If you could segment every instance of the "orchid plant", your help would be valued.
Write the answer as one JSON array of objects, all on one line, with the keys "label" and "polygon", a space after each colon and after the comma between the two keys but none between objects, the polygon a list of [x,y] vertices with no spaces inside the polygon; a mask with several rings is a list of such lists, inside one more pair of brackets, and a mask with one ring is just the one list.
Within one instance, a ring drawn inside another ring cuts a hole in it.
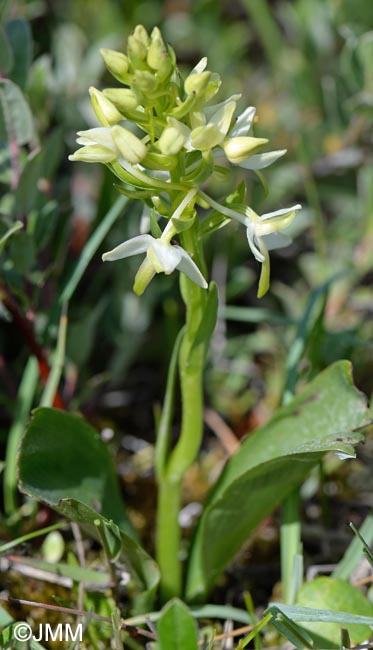
[{"label": "orchid plant", "polygon": [[[235,220],[245,227],[250,250],[261,265],[258,298],[268,291],[270,274],[269,248],[288,243],[279,232],[290,224],[301,205],[297,205],[259,216],[246,202],[246,189],[243,183],[230,195],[216,199],[209,194],[209,182],[224,169],[233,175],[239,169],[257,171],[265,168],[285,154],[285,150],[264,152],[268,139],[256,137],[253,132],[255,108],[250,106],[237,115],[238,93],[217,104],[212,103],[221,86],[220,76],[207,69],[207,59],[203,58],[184,80],[180,74],[173,49],[165,44],[158,28],[154,28],[150,36],[142,25],[138,25],[128,39],[127,54],[106,49],[101,52],[108,70],[123,86],[102,90],[90,89],[91,101],[100,126],[78,133],[79,148],[69,160],[105,164],[121,182],[119,189],[124,195],[143,202],[142,232],[103,255],[103,261],[113,261],[136,255],[146,254],[135,277],[134,290],[140,296],[157,273],[180,271],[181,292],[186,308],[186,324],[178,336],[170,366],[164,406],[158,427],[156,449],[156,471],[159,488],[157,539],[157,559],[161,570],[163,594],[165,598],[181,594],[182,574],[179,557],[180,537],[178,522],[183,476],[196,458],[200,447],[203,429],[203,405],[202,378],[205,360],[217,313],[217,293],[214,283],[208,283],[203,251],[203,237]],[[170,433],[177,368],[179,372],[182,402],[181,430],[178,440],[172,446]]]}]

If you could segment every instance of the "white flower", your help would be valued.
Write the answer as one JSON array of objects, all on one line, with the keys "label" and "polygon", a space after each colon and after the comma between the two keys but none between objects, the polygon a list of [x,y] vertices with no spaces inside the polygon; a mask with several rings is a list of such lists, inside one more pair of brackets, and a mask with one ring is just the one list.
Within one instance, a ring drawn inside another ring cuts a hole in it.
[{"label": "white flower", "polygon": [[[270,265],[268,249],[276,246],[267,245],[266,238],[278,232],[282,229],[287,227],[293,220],[297,211],[301,209],[301,205],[298,204],[289,208],[281,209],[277,211],[263,214],[262,216],[257,215],[254,211],[249,208],[247,210],[248,215],[246,220],[247,232],[247,237],[250,248],[256,260],[262,264],[262,268],[258,291],[258,297],[262,297],[267,291],[269,287]],[[282,245],[280,240],[277,247],[281,247]],[[289,242],[285,241],[285,245]]]},{"label": "white flower", "polygon": [[102,256],[103,261],[113,261],[140,254],[146,252],[146,259],[139,269],[135,283],[134,290],[140,295],[144,290],[151,279],[155,274],[162,272],[167,275],[172,273],[176,269],[183,273],[196,284],[202,288],[206,289],[208,285],[205,279],[195,263],[182,247],[177,245],[173,245],[165,239],[161,238],[157,239],[148,234],[143,234],[124,242]]},{"label": "white flower", "polygon": [[238,208],[222,205],[200,190],[199,196],[211,207],[225,216],[238,221],[246,227],[247,238],[251,250],[256,260],[262,264],[261,274],[259,284],[258,293],[258,297],[262,297],[267,291],[269,287],[270,265],[268,250],[275,248],[280,248],[289,244],[290,240],[278,232],[290,225],[297,211],[301,209],[301,205],[297,204],[289,208],[281,209],[274,212],[266,213],[260,216],[247,206],[238,206]]}]

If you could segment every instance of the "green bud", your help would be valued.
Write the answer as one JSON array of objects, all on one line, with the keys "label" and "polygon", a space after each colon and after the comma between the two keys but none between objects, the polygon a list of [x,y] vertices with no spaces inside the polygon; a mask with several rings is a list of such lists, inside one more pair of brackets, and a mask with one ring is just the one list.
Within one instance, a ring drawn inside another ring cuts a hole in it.
[{"label": "green bud", "polygon": [[69,160],[74,161],[79,161],[91,163],[101,162],[102,163],[106,163],[114,161],[117,157],[116,153],[109,149],[103,146],[99,145],[89,145],[83,147],[78,150],[73,154],[69,156]]},{"label": "green bud", "polygon": [[259,148],[268,143],[268,139],[262,138],[240,136],[238,137],[233,137],[225,141],[222,146],[226,156],[231,163],[236,164],[241,163],[259,149]]},{"label": "green bud", "polygon": [[158,142],[159,150],[165,155],[175,155],[182,149],[189,136],[189,131],[188,127],[170,116],[167,121],[168,125],[164,130]]},{"label": "green bud", "polygon": [[117,107],[119,111],[125,115],[127,112],[136,110],[139,104],[138,99],[136,95],[131,89],[115,88],[108,88],[103,91],[103,94]]},{"label": "green bud", "polygon": [[123,127],[117,125],[112,128],[112,134],[114,142],[122,156],[129,162],[133,164],[139,163],[146,156],[147,150],[146,145],[136,136],[130,131]]},{"label": "green bud", "polygon": [[158,85],[158,81],[155,76],[151,73],[143,70],[136,70],[135,75],[133,81],[133,85],[137,88],[144,94],[152,93],[157,89]]},{"label": "green bud", "polygon": [[146,60],[147,52],[147,47],[139,40],[133,35],[128,37],[127,48],[128,57],[136,64],[136,59],[142,61]]},{"label": "green bud", "polygon": [[195,93],[200,96],[204,94],[208,86],[209,82],[211,78],[211,71],[204,71],[199,73],[191,73],[185,81],[184,86],[185,92],[189,95]]},{"label": "green bud", "polygon": [[165,64],[170,63],[169,58],[168,52],[163,40],[159,31],[155,34],[153,29],[152,35],[150,47],[149,46],[147,57],[147,62],[149,66],[154,70],[159,70],[165,67]]},{"label": "green bud", "polygon": [[126,79],[126,74],[129,68],[129,62],[128,57],[124,54],[120,52],[114,50],[108,49],[101,49],[100,52],[104,60],[106,66],[109,71],[114,77],[120,81],[124,82]]},{"label": "green bud", "polygon": [[135,38],[139,41],[146,47],[148,47],[150,43],[149,35],[148,35],[147,31],[143,25],[140,24],[135,27],[133,34]]},{"label": "green bud", "polygon": [[111,101],[100,91],[93,87],[89,87],[89,92],[91,97],[91,101],[93,109],[98,119],[103,126],[107,126],[115,124],[124,118]]}]

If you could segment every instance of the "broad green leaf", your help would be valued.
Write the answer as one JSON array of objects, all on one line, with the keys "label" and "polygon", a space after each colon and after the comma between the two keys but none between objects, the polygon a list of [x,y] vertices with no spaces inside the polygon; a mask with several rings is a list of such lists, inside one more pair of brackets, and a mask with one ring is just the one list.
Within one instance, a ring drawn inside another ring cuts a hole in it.
[{"label": "broad green leaf", "polygon": [[0,142],[5,143],[15,140],[18,145],[24,145],[28,143],[32,140],[34,133],[32,114],[21,90],[11,81],[7,79],[0,79]]},{"label": "broad green leaf", "polygon": [[18,85],[21,89],[25,88],[27,80],[28,72],[32,59],[32,41],[31,30],[28,22],[18,18],[9,21],[6,27],[7,36],[11,46],[13,54],[13,65],[11,69],[11,78],[14,83]]},{"label": "broad green leaf", "polygon": [[163,608],[158,622],[157,629],[159,640],[159,650],[198,650],[198,645],[197,630],[195,622],[184,603],[177,599],[173,599]]},{"label": "broad green leaf", "polygon": [[335,648],[340,647],[341,626],[347,629],[353,644],[358,644],[370,638],[372,632],[369,626],[360,624],[349,624],[348,614],[370,617],[373,625],[373,606],[359,589],[342,579],[322,576],[304,584],[298,593],[297,604],[302,607],[331,610],[346,613],[342,623],[318,621],[310,622],[303,622],[301,626],[308,630],[322,648]]},{"label": "broad green leaf", "polygon": [[107,448],[96,431],[81,418],[55,409],[47,408],[38,408],[33,413],[33,417],[21,443],[18,462],[20,489],[27,494],[48,504],[64,516],[86,527],[94,537],[98,538],[98,525],[102,529],[111,549],[112,556],[125,562],[136,585],[135,611],[145,611],[152,606],[159,579],[159,571],[156,564],[134,539],[135,534],[124,510],[112,461]]},{"label": "broad green leaf", "polygon": [[93,427],[79,417],[53,408],[38,408],[34,412],[30,423],[22,440],[18,462],[20,488],[26,493],[47,503],[52,506],[57,506],[61,499],[69,498],[76,499],[95,509],[105,517],[112,520],[131,535],[133,531],[123,505],[113,464],[107,447]]},{"label": "broad green leaf", "polygon": [[308,472],[327,451],[335,451],[347,456],[354,456],[354,447],[362,438],[362,434],[354,430],[367,424],[366,400],[353,386],[350,364],[344,360],[333,365],[319,375],[293,400],[278,410],[274,417],[245,441],[235,455],[230,458],[202,514],[193,543],[187,577],[186,596],[189,601],[198,599],[208,592],[214,582],[261,520],[267,516],[293,489],[303,481]]},{"label": "broad green leaf", "polygon": [[6,33],[2,25],[0,25],[0,73],[3,75],[7,75],[12,68],[13,64],[13,59],[12,50]]}]

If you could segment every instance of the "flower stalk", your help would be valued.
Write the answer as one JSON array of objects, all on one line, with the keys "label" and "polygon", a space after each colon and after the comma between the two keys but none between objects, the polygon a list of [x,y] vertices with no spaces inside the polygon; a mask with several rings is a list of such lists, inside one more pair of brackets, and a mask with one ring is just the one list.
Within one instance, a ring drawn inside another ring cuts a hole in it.
[{"label": "flower stalk", "polygon": [[[182,594],[182,564],[180,558],[180,533],[178,518],[182,500],[182,488],[184,475],[197,458],[203,436],[203,369],[217,315],[217,293],[215,285],[207,281],[208,275],[203,254],[203,238],[218,228],[227,226],[232,220],[244,225],[250,250],[261,268],[258,292],[259,298],[268,291],[270,271],[268,249],[287,244],[279,232],[290,224],[299,209],[298,205],[259,216],[247,203],[242,185],[230,195],[217,199],[210,196],[209,184],[224,164],[233,176],[240,167],[246,173],[261,171],[283,155],[286,150],[263,152],[268,140],[254,134],[255,107],[250,106],[239,112],[236,108],[241,96],[237,94],[216,104],[212,103],[222,84],[219,75],[207,69],[207,59],[203,57],[184,81],[177,68],[175,53],[164,41],[158,27],[150,34],[139,24],[129,38],[126,53],[106,49],[101,52],[109,72],[123,85],[119,88],[90,89],[92,105],[100,126],[77,133],[79,149],[69,157],[73,161],[105,164],[121,182],[120,191],[128,197],[141,200],[144,206],[139,235],[119,244],[102,256],[104,261],[114,261],[137,255],[145,255],[134,280],[134,291],[140,296],[158,274],[180,271],[180,287],[186,315],[186,323],[177,340],[171,361],[165,399],[156,442],[156,471],[159,493],[157,524],[157,558],[162,574],[162,599]],[[174,445],[171,438],[175,386],[179,381],[182,404],[180,433]],[[200,222],[201,212],[208,210],[207,216]]]}]

